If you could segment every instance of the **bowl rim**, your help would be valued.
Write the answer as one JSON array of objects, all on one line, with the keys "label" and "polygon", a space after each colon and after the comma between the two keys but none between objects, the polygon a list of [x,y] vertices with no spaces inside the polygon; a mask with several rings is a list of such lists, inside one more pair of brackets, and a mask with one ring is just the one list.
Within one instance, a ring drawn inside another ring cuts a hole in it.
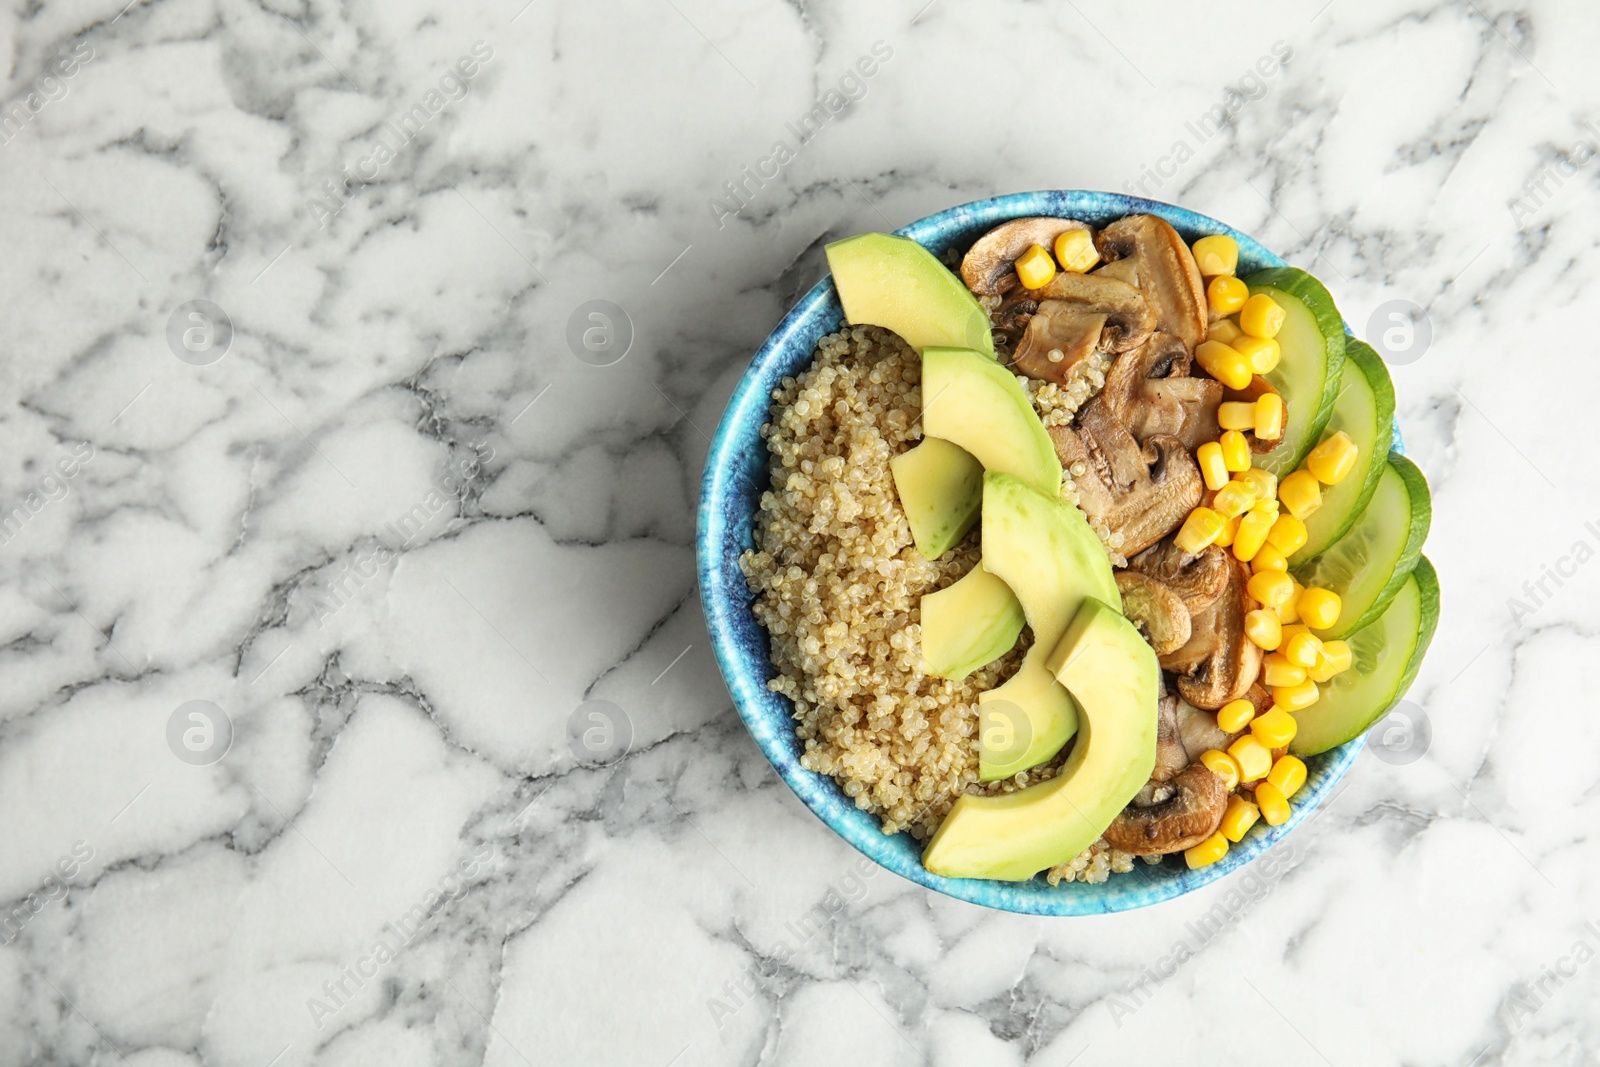
[{"label": "bowl rim", "polygon": [[[757,711],[763,702],[777,699],[793,713],[789,698],[768,691],[761,678],[764,668],[733,636],[735,614],[750,611],[748,588],[731,588],[726,562],[730,526],[721,504],[731,496],[740,474],[740,454],[751,418],[765,424],[771,400],[758,372],[784,355],[836,298],[831,273],[824,275],[783,318],[750,360],[724,410],[704,464],[696,528],[697,575],[710,643],[735,708],[766,759],[795,794],[825,825],[877,864],[913,882],[956,899],[1014,913],[1059,916],[1102,914],[1137,909],[1173,899],[1219,880],[1267,852],[1315,814],[1365,748],[1365,734],[1314,758],[1323,762],[1297,796],[1290,819],[1273,828],[1259,822],[1222,860],[1196,870],[1183,869],[1155,878],[1149,872],[1160,868],[1136,860],[1132,873],[1094,884],[1070,882],[1051,887],[1041,874],[1026,882],[941,877],[921,867],[919,845],[908,855],[896,838],[911,840],[909,834],[883,835],[877,816],[858,810],[832,777],[799,766],[791,715],[781,737]],[[1289,264],[1249,235],[1208,216],[1172,204],[1124,194],[1086,190],[1038,190],[1005,194],[953,206],[894,231],[926,246],[939,236],[1031,215],[1059,215],[1063,202],[1101,205],[1100,217],[1147,213],[1163,217],[1191,242],[1204,234],[1228,234],[1240,243],[1241,256],[1272,267]],[[1396,421],[1390,447],[1404,452]],[[865,834],[857,814],[872,825]]]}]

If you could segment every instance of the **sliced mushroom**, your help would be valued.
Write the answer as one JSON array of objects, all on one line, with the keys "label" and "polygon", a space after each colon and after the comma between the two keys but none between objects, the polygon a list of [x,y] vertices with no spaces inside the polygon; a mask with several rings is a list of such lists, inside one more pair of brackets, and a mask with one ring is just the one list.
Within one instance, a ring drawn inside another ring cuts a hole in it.
[{"label": "sliced mushroom", "polygon": [[1183,647],[1158,660],[1164,669],[1178,673],[1177,686],[1181,695],[1198,709],[1215,710],[1247,693],[1259,676],[1263,651],[1246,637],[1244,630],[1244,616],[1259,605],[1247,593],[1248,565],[1228,558],[1228,583],[1223,592],[1209,608],[1192,618],[1192,637]]},{"label": "sliced mushroom", "polygon": [[1207,336],[1208,324],[1207,302],[1199,270],[1187,245],[1168,223],[1154,215],[1136,215],[1126,217],[1101,230],[1096,240],[1098,250],[1107,263],[1133,259],[1137,283],[1155,311],[1159,328],[1176,335],[1191,352]]},{"label": "sliced mushroom", "polygon": [[1175,436],[1193,453],[1205,442],[1216,440],[1221,432],[1217,416],[1224,395],[1221,383],[1212,379],[1189,377],[1148,379],[1139,386],[1129,425],[1135,437],[1142,440],[1155,435]]},{"label": "sliced mushroom", "polygon": [[1121,596],[1123,614],[1136,625],[1159,656],[1174,652],[1188,642],[1191,632],[1190,613],[1181,598],[1158,581],[1135,570],[1125,569],[1116,572],[1116,581]]},{"label": "sliced mushroom", "polygon": [[1009,221],[991,229],[974,243],[963,259],[961,267],[962,279],[971,291],[980,296],[1003,295],[1018,287],[1019,282],[1013,267],[1014,261],[1035,243],[1049,250],[1058,234],[1069,230],[1090,228],[1077,220],[1049,217],[1029,217]]},{"label": "sliced mushroom", "polygon": [[1243,734],[1244,730],[1229,733],[1217,726],[1216,715],[1212,712],[1197,708],[1182,699],[1177,702],[1176,715],[1180,739],[1186,755],[1191,762],[1199,759],[1204,752],[1212,750],[1224,750]]},{"label": "sliced mushroom", "polygon": [[1166,695],[1161,698],[1158,705],[1156,759],[1150,782],[1164,783],[1169,781],[1192,762],[1181,738],[1177,716],[1179,698],[1175,695]]},{"label": "sliced mushroom", "polygon": [[1105,330],[1107,317],[1104,313],[1087,312],[1063,301],[1045,300],[1040,302],[1016,345],[1012,361],[1015,370],[1034,379],[1065,384],[1071,381],[1071,372],[1096,349]]},{"label": "sliced mushroom", "polygon": [[1167,799],[1147,807],[1131,804],[1122,811],[1104,832],[1105,841],[1114,848],[1136,855],[1161,855],[1179,851],[1196,845],[1216,832],[1226,807],[1227,791],[1222,780],[1202,763],[1192,763],[1170,781],[1173,793]]},{"label": "sliced mushroom", "polygon": [[1208,546],[1199,555],[1188,555],[1169,538],[1130,559],[1130,568],[1153,578],[1181,598],[1191,615],[1201,614],[1221,596],[1228,584],[1231,572],[1226,551],[1217,545]]},{"label": "sliced mushroom", "polygon": [[1062,271],[1039,290],[1017,290],[991,316],[992,325],[1010,335],[1022,321],[1027,302],[1035,303],[1035,310],[1015,348],[1013,363],[1017,370],[1033,378],[1067,384],[1072,370],[1095,349],[1120,354],[1146,342],[1154,325],[1154,315],[1140,290],[1121,281]]},{"label": "sliced mushroom", "polygon": [[1141,446],[1113,413],[1101,394],[1080,409],[1077,427],[1055,426],[1048,429],[1062,463],[1069,469],[1081,461],[1085,473],[1074,477],[1080,505],[1092,522],[1108,526],[1114,546],[1125,556],[1140,552],[1176,529],[1200,500],[1205,489],[1196,463],[1175,437],[1153,436]]}]

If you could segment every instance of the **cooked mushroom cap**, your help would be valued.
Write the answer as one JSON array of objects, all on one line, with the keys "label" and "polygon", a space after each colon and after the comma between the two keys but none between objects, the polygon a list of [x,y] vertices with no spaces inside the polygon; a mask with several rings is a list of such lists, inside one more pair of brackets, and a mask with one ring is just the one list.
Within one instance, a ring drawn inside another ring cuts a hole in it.
[{"label": "cooked mushroom cap", "polygon": [[1074,220],[1050,217],[1028,217],[1003,223],[990,230],[969,249],[961,264],[961,276],[969,289],[978,295],[991,296],[1005,293],[1019,285],[1013,267],[1014,260],[1035,243],[1050,250],[1057,235],[1068,230],[1089,228],[1084,223]]},{"label": "cooked mushroom cap", "polygon": [[1109,262],[1135,258],[1138,285],[1155,310],[1159,328],[1176,335],[1191,352],[1206,337],[1208,326],[1207,302],[1201,276],[1192,254],[1182,239],[1168,223],[1154,215],[1127,216],[1100,231],[1095,243],[1102,257]]},{"label": "cooked mushroom cap", "polygon": [[1200,445],[1219,438],[1218,410],[1223,399],[1223,384],[1213,379],[1186,377],[1145,379],[1136,391],[1128,424],[1135,437],[1142,440],[1155,435],[1174,435],[1193,453]]},{"label": "cooked mushroom cap", "polygon": [[[1119,281],[1063,271],[1038,290],[1015,290],[991,315],[992,325],[1010,335],[1026,324],[1016,345],[1012,363],[1019,372],[1036,379],[1067,384],[1075,367],[1096,350],[1121,353],[1146,341],[1154,324],[1154,315],[1139,289]],[[1060,353],[1053,361],[1049,354]]]},{"label": "cooked mushroom cap", "polygon": [[1175,437],[1153,436],[1141,446],[1097,398],[1080,410],[1077,427],[1053,426],[1048,429],[1064,467],[1082,461],[1087,469],[1075,482],[1081,507],[1092,522],[1105,524],[1113,535],[1121,534],[1118,550],[1125,556],[1142,551],[1176,529],[1199,502],[1205,489],[1196,463]]},{"label": "cooked mushroom cap", "polygon": [[[1069,384],[1072,370],[1096,349],[1105,330],[1107,315],[1090,312],[1063,301],[1045,300],[1038,303],[1036,311],[1028,322],[1012,358],[1012,365],[1016,371],[1034,379]],[[1051,359],[1051,352],[1058,353],[1057,358]]]},{"label": "cooked mushroom cap", "polygon": [[1040,289],[1032,291],[1040,300],[1062,301],[1086,312],[1105,313],[1107,333],[1100,339],[1103,350],[1122,353],[1145,343],[1155,328],[1155,314],[1144,296],[1137,287],[1115,279],[1064,271],[1058,273]]},{"label": "cooked mushroom cap", "polygon": [[1123,615],[1136,624],[1158,655],[1168,654],[1182,647],[1189,639],[1191,631],[1190,614],[1182,599],[1159,582],[1135,570],[1125,569],[1116,572],[1116,581],[1121,595]]},{"label": "cooked mushroom cap", "polygon": [[1227,587],[1231,571],[1226,551],[1217,545],[1208,546],[1200,554],[1191,556],[1168,538],[1130,559],[1130,568],[1151,577],[1180,597],[1191,615],[1198,615],[1210,607]]},{"label": "cooked mushroom cap", "polygon": [[1158,659],[1162,668],[1178,673],[1177,685],[1181,696],[1199,708],[1215,710],[1245,694],[1259,677],[1263,651],[1244,634],[1244,616],[1259,605],[1247,593],[1248,565],[1229,558],[1227,587],[1211,606],[1192,618],[1192,636],[1183,648]]},{"label": "cooked mushroom cap", "polygon": [[1161,698],[1158,705],[1156,760],[1149,781],[1155,783],[1167,783],[1193,761],[1183,745],[1177,716],[1179,699],[1176,695],[1166,695]]},{"label": "cooked mushroom cap", "polygon": [[1222,780],[1202,763],[1192,763],[1172,779],[1170,785],[1176,790],[1168,799],[1148,807],[1127,806],[1104,832],[1105,841],[1113,847],[1135,855],[1161,855],[1183,850],[1199,843],[1217,831],[1226,807],[1227,791]]}]

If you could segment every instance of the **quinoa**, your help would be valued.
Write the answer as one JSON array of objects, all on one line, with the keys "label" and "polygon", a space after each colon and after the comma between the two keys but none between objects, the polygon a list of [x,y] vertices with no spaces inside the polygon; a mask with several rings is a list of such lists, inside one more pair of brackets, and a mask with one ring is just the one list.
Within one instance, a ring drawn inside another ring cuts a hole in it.
[{"label": "quinoa", "polygon": [[[934,562],[918,553],[892,483],[889,461],[921,440],[920,358],[899,336],[880,328],[857,325],[822,338],[811,365],[797,377],[785,377],[772,395],[771,420],[761,431],[768,447],[772,488],[762,494],[752,549],[739,562],[754,595],[753,612],[768,632],[775,675],[768,687],[792,700],[803,767],[833,776],[858,808],[878,816],[887,835],[905,830],[921,841],[931,836],[961,793],[1006,793],[1054,776],[1064,757],[997,783],[979,783],[978,696],[1014,673],[1032,639],[1027,629],[1015,649],[958,682],[923,674],[920,651],[920,597],[961,579],[979,560],[978,530]],[[1068,408],[1066,419],[1104,383],[1105,361],[1085,362],[1082,388],[1028,385],[1042,419]],[[1131,857],[1100,842],[1050,873],[1050,880],[1098,881],[1131,867]]]}]

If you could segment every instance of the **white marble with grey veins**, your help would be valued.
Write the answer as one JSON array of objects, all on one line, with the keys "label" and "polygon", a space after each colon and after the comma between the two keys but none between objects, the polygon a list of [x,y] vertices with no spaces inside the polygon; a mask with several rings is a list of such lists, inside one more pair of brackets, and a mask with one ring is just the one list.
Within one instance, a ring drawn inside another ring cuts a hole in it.
[{"label": "white marble with grey veins", "polygon": [[[9,6],[0,162],[4,358],[0,358],[0,911],[0,1065],[601,1064],[1118,1064],[1133,1056],[1290,1064],[1580,1064],[1600,1045],[1600,730],[1583,673],[1600,658],[1600,474],[1592,449],[1600,132],[1600,21],[1591,5],[1296,0],[1229,13],[1215,5],[669,0],[270,5],[262,0],[53,0]],[[1151,193],[1233,222],[1324,277],[1358,332],[1390,300],[1425,306],[1432,339],[1395,360],[1399,419],[1435,494],[1431,554],[1445,583],[1443,622],[1412,696],[1433,728],[1426,754],[1395,766],[1364,755],[1324,814],[1294,836],[1272,868],[1139,913],[1062,921],[990,913],[868,869],[780,784],[742,729],[709,655],[692,570],[692,511],[708,434],[753,348],[822,270],[821,244],[1002,191],[1135,187]],[[567,747],[568,718],[591,700],[621,708],[631,730],[590,735],[626,758],[582,767]],[[599,353],[573,355],[568,321],[594,299],[625,310],[632,341],[579,315]]]}]

